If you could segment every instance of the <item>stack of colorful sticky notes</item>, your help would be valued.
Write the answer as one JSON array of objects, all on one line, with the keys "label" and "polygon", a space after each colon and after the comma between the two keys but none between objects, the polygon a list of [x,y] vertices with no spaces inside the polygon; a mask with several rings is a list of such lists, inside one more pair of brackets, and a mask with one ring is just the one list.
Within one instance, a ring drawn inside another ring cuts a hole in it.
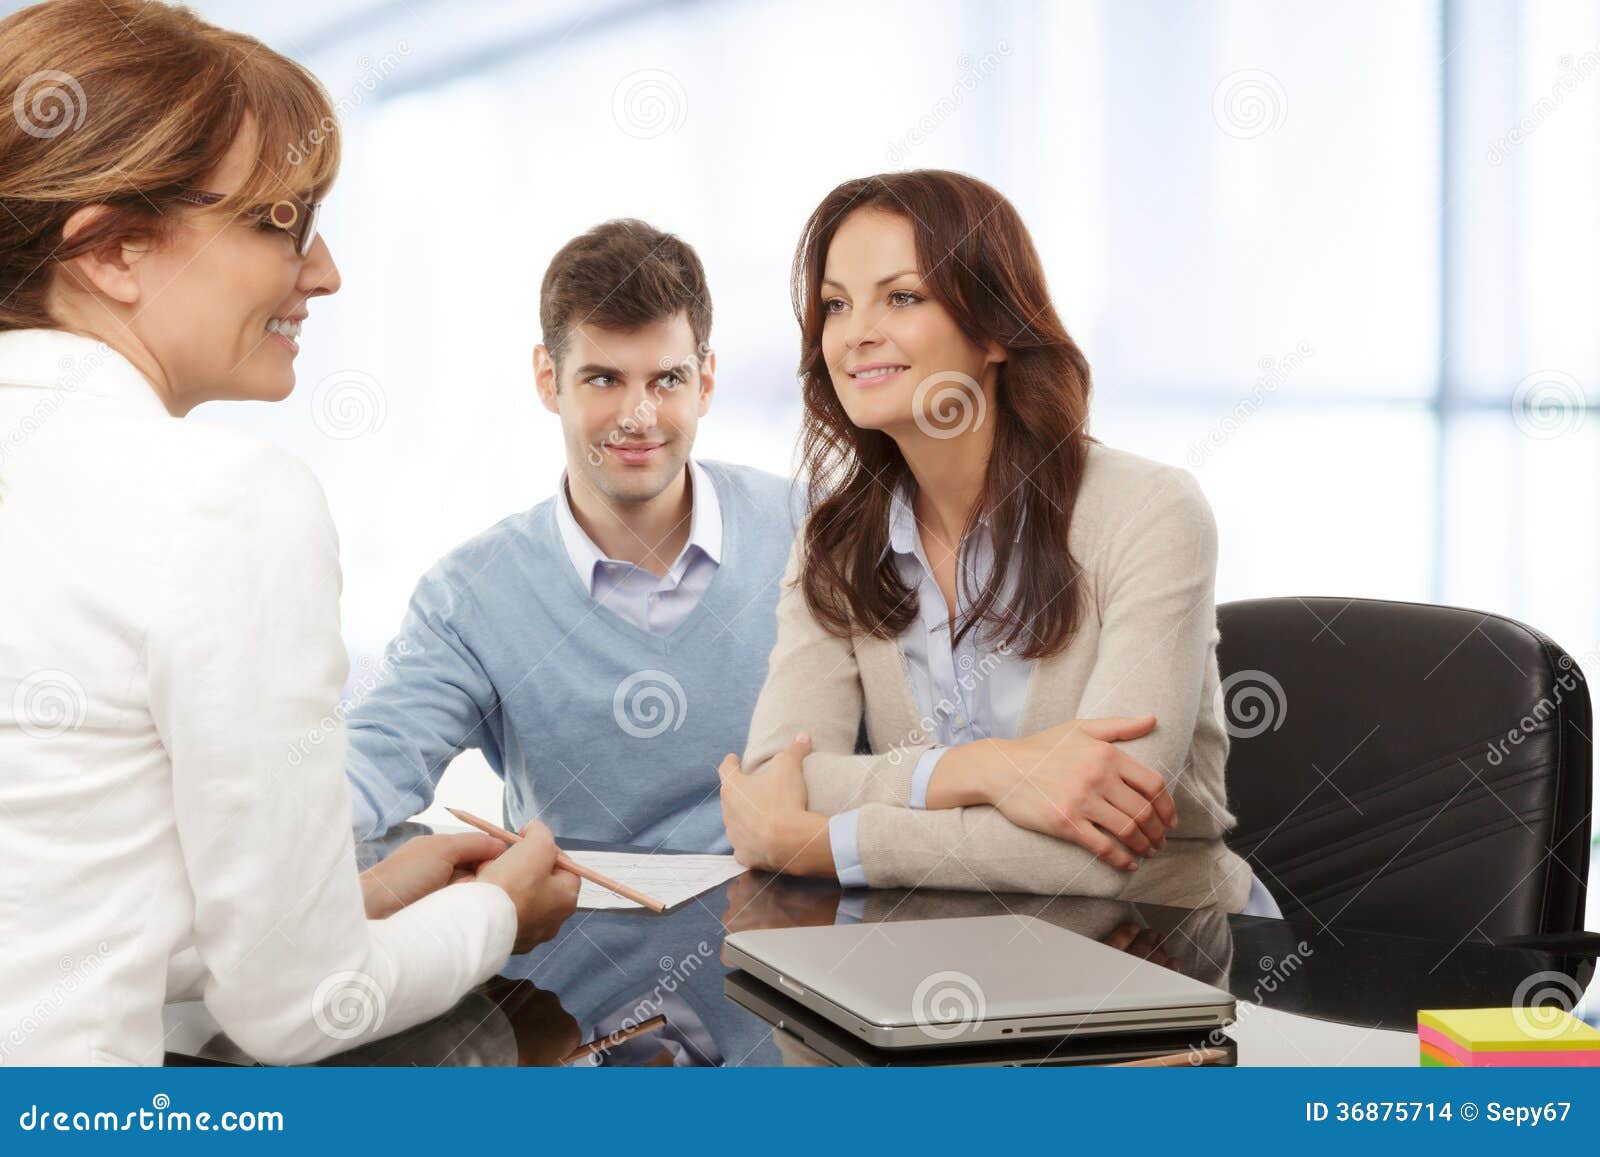
[{"label": "stack of colorful sticky notes", "polygon": [[1421,1066],[1481,1067],[1504,1066],[1600,1066],[1600,1031],[1557,1007],[1426,1010],[1417,1012]]}]

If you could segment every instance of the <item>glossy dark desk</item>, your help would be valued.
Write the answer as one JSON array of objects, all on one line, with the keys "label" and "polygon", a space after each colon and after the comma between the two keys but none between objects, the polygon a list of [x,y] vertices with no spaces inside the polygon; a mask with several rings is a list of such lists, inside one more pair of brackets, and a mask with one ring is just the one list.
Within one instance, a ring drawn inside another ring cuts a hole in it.
[{"label": "glossy dark desk", "polygon": [[[552,942],[510,960],[503,972],[436,1020],[335,1056],[326,1065],[556,1065],[579,1044],[662,1014],[666,1027],[572,1063],[580,1065],[733,1066],[912,1063],[1106,1063],[1105,1051],[1083,1043],[1040,1042],[999,1055],[973,1057],[970,1052],[908,1056],[815,1047],[817,1024],[775,1026],[728,996],[720,944],[730,930],[862,920],[869,923],[1011,912],[1036,916],[1232,991],[1239,1014],[1221,1042],[1229,1065],[1416,1065],[1415,1012],[1420,1008],[1503,1006],[1531,985],[1580,993],[1593,977],[1593,958],[1466,942],[1458,944],[1336,927],[1104,900],[931,891],[843,891],[833,883],[747,873],[658,917],[643,911],[579,911]],[[196,1004],[168,1007],[168,1063],[249,1063]],[[363,867],[425,828],[410,823],[360,849]],[[1159,1048],[1152,1041],[1148,1053],[1182,1051],[1186,1041]]]}]

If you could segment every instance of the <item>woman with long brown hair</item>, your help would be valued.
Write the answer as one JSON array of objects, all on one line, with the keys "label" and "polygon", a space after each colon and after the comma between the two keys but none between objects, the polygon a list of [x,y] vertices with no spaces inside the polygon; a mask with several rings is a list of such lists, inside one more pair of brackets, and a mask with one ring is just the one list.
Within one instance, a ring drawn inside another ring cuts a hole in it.
[{"label": "woman with long brown hair", "polygon": [[779,633],[742,762],[730,755],[722,766],[724,814],[736,853],[745,864],[859,884],[1071,893],[1276,914],[1270,896],[1221,839],[1232,825],[1223,778],[1228,738],[1216,715],[1215,520],[1190,474],[1104,445],[1088,435],[1090,368],[1053,308],[1036,250],[1015,208],[991,186],[959,173],[925,170],[853,179],[831,191],[807,221],[793,265],[794,304],[802,335],[803,451],[812,507],[779,596]]},{"label": "woman with long brown hair", "polygon": [[331,102],[310,73],[256,41],[206,24],[187,10],[140,0],[53,0],[0,22],[0,167],[0,660],[0,1064],[161,1064],[163,999],[202,999],[234,1042],[261,1061],[307,1061],[401,1029],[444,1010],[519,952],[549,937],[576,903],[577,878],[554,868],[554,842],[541,826],[510,851],[488,836],[421,837],[358,878],[352,843],[340,693],[348,663],[340,636],[338,543],[322,491],[305,465],[279,449],[221,428],[177,420],[209,399],[283,400],[294,388],[299,335],[311,301],[337,291],[340,276],[315,221],[340,160]]}]

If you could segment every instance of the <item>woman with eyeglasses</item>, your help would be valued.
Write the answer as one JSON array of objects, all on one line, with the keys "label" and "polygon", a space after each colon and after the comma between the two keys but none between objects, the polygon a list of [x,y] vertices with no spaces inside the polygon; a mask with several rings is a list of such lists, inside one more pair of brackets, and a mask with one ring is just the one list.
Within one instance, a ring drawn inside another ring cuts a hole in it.
[{"label": "woman with eyeglasses", "polygon": [[280,401],[293,391],[298,340],[313,300],[338,291],[341,277],[316,227],[317,209],[339,166],[330,100],[308,72],[254,40],[207,25],[186,10],[139,0],[53,0],[0,22],[0,147],[0,669],[0,1064],[161,1064],[165,999],[199,998],[242,1049],[265,1062],[307,1062],[439,1014],[519,952],[548,939],[576,904],[577,877],[554,867],[554,842],[538,824],[512,849],[480,835],[422,837],[359,877],[354,857],[339,696],[348,669],[339,626],[340,569],[334,528],[320,486],[299,460],[258,440],[180,419],[207,400]]},{"label": "woman with eyeglasses", "polygon": [[920,169],[846,181],[827,195],[808,220],[794,259],[794,301],[802,342],[803,451],[813,504],[780,593],[778,635],[742,762],[731,754],[722,766],[724,819],[737,856],[752,866],[879,887],[927,887],[1097,896],[1277,915],[1272,897],[1222,839],[1233,825],[1223,776],[1228,738],[1217,713],[1216,528],[1208,503],[1188,472],[1106,446],[1088,435],[1090,367],[1053,308],[1039,256],[1015,207],[990,185],[960,173]]}]

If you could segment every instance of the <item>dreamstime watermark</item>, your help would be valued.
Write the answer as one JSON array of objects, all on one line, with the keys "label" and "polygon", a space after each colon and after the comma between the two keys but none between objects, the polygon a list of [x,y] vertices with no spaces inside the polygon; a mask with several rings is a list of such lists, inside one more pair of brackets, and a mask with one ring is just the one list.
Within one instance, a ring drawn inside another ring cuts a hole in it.
[{"label": "dreamstime watermark", "polygon": [[387,416],[387,399],[382,387],[374,376],[363,371],[348,369],[334,372],[320,380],[314,388],[311,397],[313,424],[326,436],[339,440],[352,440],[381,430]]},{"label": "dreamstime watermark", "polygon": [[620,420],[616,428],[610,431],[599,442],[587,444],[586,456],[590,464],[597,467],[604,463],[604,447],[622,447],[642,433],[655,429],[659,403],[646,395],[631,411]]},{"label": "dreamstime watermark", "polygon": [[0,1063],[4,1062],[8,1055],[21,1048],[32,1035],[45,1025],[100,968],[111,954],[107,941],[100,941],[95,946],[95,951],[86,956],[76,959],[64,955],[58,962],[59,978],[52,984],[48,993],[36,1001],[17,1023],[9,1027],[0,1039]]},{"label": "dreamstime watermark", "polygon": [[687,716],[687,701],[683,687],[671,673],[656,669],[646,669],[629,675],[618,684],[613,697],[613,717],[620,729],[635,738],[650,739],[682,727]]},{"label": "dreamstime watermark", "polygon": [[0,437],[0,464],[4,463],[8,452],[22,448],[57,413],[64,407],[69,397],[76,393],[111,353],[110,347],[103,342],[98,342],[90,353],[81,358],[70,356],[62,357],[57,363],[63,374],[54,384],[52,389]]},{"label": "dreamstime watermark", "polygon": [[[973,692],[981,682],[994,673],[1012,653],[1011,642],[1005,641],[975,661],[970,654],[962,654],[956,662],[961,671],[956,676],[956,684],[969,693]],[[954,701],[946,695],[933,705],[933,709],[919,721],[917,729],[909,737],[913,743],[920,743],[937,734],[942,721],[964,711],[962,704]],[[891,766],[899,766],[907,752],[903,746],[895,746],[886,753]]]},{"label": "dreamstime watermark", "polygon": [[373,977],[363,972],[350,970],[330,974],[318,984],[311,1001],[312,1018],[318,1029],[331,1039],[349,1040],[376,1032],[381,1026],[386,1015],[386,993]]},{"label": "dreamstime watermark", "polygon": [[400,39],[393,48],[375,60],[365,54],[357,58],[359,74],[348,93],[335,102],[333,112],[323,117],[299,142],[293,143],[288,147],[286,158],[290,166],[299,166],[319,146],[337,133],[340,119],[361,106],[370,95],[400,67],[401,59],[410,55],[409,43]]},{"label": "dreamstime watermark", "polygon": [[1536,100],[1528,112],[1519,118],[1518,123],[1491,143],[1487,151],[1489,165],[1498,167],[1541,126],[1558,112],[1568,97],[1600,69],[1600,42],[1594,47],[1577,57],[1565,54],[1558,58],[1559,75],[1552,84],[1549,93]]},{"label": "dreamstime watermark", "polygon": [[892,143],[888,151],[888,159],[893,164],[901,164],[910,153],[922,144],[958,111],[967,98],[999,68],[1002,59],[1010,55],[1011,51],[1008,41],[999,40],[994,49],[985,53],[975,61],[968,53],[957,57],[958,76],[947,94],[941,95],[933,104],[899,140]]},{"label": "dreamstime watermark", "polygon": [[981,428],[986,416],[986,401],[981,386],[974,378],[960,371],[944,370],[930,375],[915,386],[912,398],[913,419],[919,430],[929,437],[942,440],[952,439]]},{"label": "dreamstime watermark", "polygon": [[1546,369],[1534,372],[1523,378],[1512,391],[1511,410],[1514,423],[1523,434],[1539,440],[1551,440],[1575,433],[1581,428],[1590,405],[1585,389],[1574,376],[1563,371]]},{"label": "dreamstime watermark", "polygon": [[926,1036],[936,1040],[949,1040],[966,1034],[985,1019],[987,1008],[986,996],[977,979],[963,972],[944,969],[926,976],[915,988],[912,1001],[914,1021]]},{"label": "dreamstime watermark", "polygon": [[[1260,974],[1251,989],[1249,996],[1236,1000],[1236,1021],[1242,1021],[1262,1006],[1263,997],[1272,995],[1291,979],[1315,952],[1308,942],[1301,940],[1296,943],[1294,949],[1280,958],[1265,954],[1258,959],[1257,966]],[[1205,1040],[1191,1045],[1188,1052],[1189,1064],[1197,1066],[1205,1063],[1207,1049],[1225,1047],[1231,1039],[1221,1026],[1211,1030]]]},{"label": "dreamstime watermark", "polygon": [[365,669],[351,682],[350,693],[342,698],[333,711],[321,718],[312,729],[290,747],[287,762],[290,767],[297,767],[307,758],[311,750],[342,731],[349,715],[380,685],[389,677],[398,663],[415,652],[408,638],[399,638],[376,664],[366,657],[359,664]]},{"label": "dreamstime watermark", "polygon": [[105,1110],[56,1110],[33,1103],[18,1116],[18,1126],[22,1131],[44,1133],[129,1132],[183,1133],[188,1132],[285,1132],[285,1120],[282,1111],[226,1110],[215,1114],[210,1111],[171,1110],[171,1096],[159,1091],[151,1099],[150,1107],[120,1112]]},{"label": "dreamstime watermark", "polygon": [[[619,447],[641,434],[655,429],[660,402],[647,392],[629,413],[620,419],[616,428],[610,431],[601,440],[586,445],[586,456],[591,466],[599,467],[604,461],[603,447]],[[695,353],[681,359],[663,355],[658,361],[657,382],[671,373],[680,379],[674,389],[683,389],[692,383],[698,390],[701,369],[712,351],[708,344],[700,342]]]},{"label": "dreamstime watermark", "polygon": [[12,696],[12,711],[17,726],[24,734],[37,739],[50,739],[81,727],[87,717],[88,697],[82,682],[71,673],[60,669],[44,669],[33,672],[17,683]]},{"label": "dreamstime watermark", "polygon": [[658,370],[659,374],[676,373],[685,381],[696,380],[708,359],[714,353],[709,343],[700,342],[693,353],[681,359],[664,354],[658,361]]},{"label": "dreamstime watermark", "polygon": [[1569,1030],[1572,1018],[1584,994],[1584,986],[1570,976],[1558,971],[1548,970],[1534,973],[1520,982],[1513,996],[1513,1022],[1525,1036],[1538,1040],[1548,1040],[1561,1036]]},{"label": "dreamstime watermark", "polygon": [[16,89],[13,98],[13,115],[20,128],[29,135],[41,139],[51,139],[82,127],[87,118],[88,102],[80,82],[71,74],[55,70],[43,70],[27,76]]},{"label": "dreamstime watermark", "polygon": [[1287,96],[1282,84],[1272,73],[1258,69],[1236,70],[1223,77],[1213,92],[1212,108],[1214,120],[1227,136],[1243,140],[1259,138],[1279,128],[1287,118]]},{"label": "dreamstime watermark", "polygon": [[612,92],[612,119],[624,133],[636,139],[653,139],[675,131],[682,125],[686,117],[688,100],[685,90],[676,76],[664,70],[648,69],[633,72],[622,78]]},{"label": "dreamstime watermark", "polygon": [[1214,696],[1213,707],[1216,718],[1230,736],[1236,738],[1253,738],[1269,730],[1276,731],[1282,726],[1287,714],[1286,694],[1280,682],[1268,672],[1252,669],[1233,673],[1220,683]]},{"label": "dreamstime watermark", "polygon": [[1557,665],[1562,671],[1556,678],[1552,696],[1542,696],[1532,709],[1520,719],[1502,738],[1490,742],[1486,758],[1490,765],[1498,767],[1510,753],[1511,748],[1519,746],[1527,737],[1551,718],[1565,700],[1565,693],[1576,691],[1585,681],[1582,670],[1569,655],[1564,654],[1559,657]]},{"label": "dreamstime watermark", "polygon": [[622,1019],[618,1031],[626,1032],[662,1013],[667,997],[674,994],[690,980],[706,963],[714,958],[718,949],[702,939],[694,947],[694,951],[678,959],[666,954],[658,960],[659,975],[649,995],[642,997]]},{"label": "dreamstime watermark", "polygon": [[1301,340],[1289,354],[1281,358],[1264,355],[1257,364],[1261,372],[1248,396],[1237,402],[1229,414],[1225,416],[1200,439],[1191,444],[1188,457],[1192,466],[1201,466],[1211,452],[1226,443],[1261,407],[1267,396],[1276,392],[1316,351],[1308,342]]}]

